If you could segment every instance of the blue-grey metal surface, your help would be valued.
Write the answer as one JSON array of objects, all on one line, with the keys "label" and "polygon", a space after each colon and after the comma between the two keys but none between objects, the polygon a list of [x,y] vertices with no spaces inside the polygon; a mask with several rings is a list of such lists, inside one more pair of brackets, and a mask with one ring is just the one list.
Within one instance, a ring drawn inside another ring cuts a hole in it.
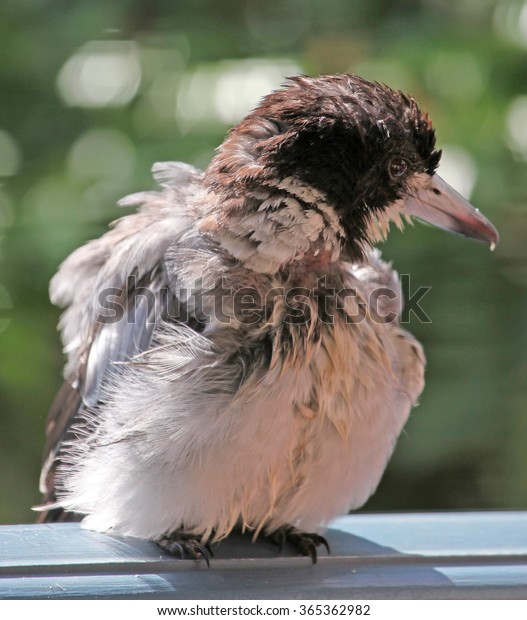
[{"label": "blue-grey metal surface", "polygon": [[527,598],[527,512],[468,513],[354,515],[336,520],[326,535],[332,550],[330,557],[321,549],[318,564],[313,566],[308,558],[299,557],[289,548],[279,554],[273,545],[263,540],[253,544],[249,536],[235,535],[215,547],[210,569],[202,562],[173,559],[150,542],[130,538],[107,536],[84,530],[77,524],[0,526],[0,598],[125,598],[196,599],[273,599],[288,598],[323,599],[428,598]]}]

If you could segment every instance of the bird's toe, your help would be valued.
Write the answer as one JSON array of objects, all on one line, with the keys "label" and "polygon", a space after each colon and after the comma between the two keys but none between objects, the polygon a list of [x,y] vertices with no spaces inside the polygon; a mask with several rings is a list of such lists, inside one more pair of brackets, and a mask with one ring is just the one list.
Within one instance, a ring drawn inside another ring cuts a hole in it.
[{"label": "bird's toe", "polygon": [[180,532],[175,532],[163,537],[157,541],[157,545],[172,556],[182,559],[190,559],[199,560],[204,559],[209,568],[210,564],[209,556],[214,557],[209,543],[203,543],[193,537]]},{"label": "bird's toe", "polygon": [[317,547],[324,546],[330,555],[330,548],[326,539],[322,536],[316,533],[303,531],[291,526],[284,526],[271,534],[270,539],[279,546],[279,551],[282,551],[283,547],[286,542],[292,545],[299,553],[312,559],[313,564],[317,563],[318,556]]}]

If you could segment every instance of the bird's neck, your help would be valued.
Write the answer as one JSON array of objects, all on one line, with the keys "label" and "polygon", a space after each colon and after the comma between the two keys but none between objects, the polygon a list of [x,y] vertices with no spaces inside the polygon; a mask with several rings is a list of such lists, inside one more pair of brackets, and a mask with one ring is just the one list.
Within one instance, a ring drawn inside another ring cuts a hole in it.
[{"label": "bird's neck", "polygon": [[201,231],[214,239],[222,248],[248,268],[261,273],[275,273],[281,269],[288,268],[301,261],[314,266],[338,261],[345,234],[339,216],[321,192],[293,177],[281,179],[254,179],[242,188],[235,186],[210,186],[207,198],[209,204],[208,213],[200,223]]}]

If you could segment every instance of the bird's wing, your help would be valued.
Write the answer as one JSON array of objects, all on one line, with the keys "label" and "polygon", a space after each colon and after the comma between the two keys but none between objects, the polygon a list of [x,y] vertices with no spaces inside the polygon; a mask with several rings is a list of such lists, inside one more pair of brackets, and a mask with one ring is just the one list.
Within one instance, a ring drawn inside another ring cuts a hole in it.
[{"label": "bird's wing", "polygon": [[[129,196],[121,201],[121,206],[140,206],[139,210],[118,220],[104,236],[83,246],[66,259],[51,282],[50,293],[53,303],[66,308],[61,318],[60,328],[67,358],[64,383],[57,395],[48,416],[40,487],[46,505],[56,501],[55,473],[60,460],[59,453],[62,445],[73,438],[75,423],[89,411],[90,416],[95,416],[104,397],[105,385],[110,382],[120,363],[125,363],[149,347],[157,325],[168,318],[170,307],[178,303],[169,284],[165,267],[165,255],[167,248],[178,241],[192,226],[192,205],[201,189],[201,171],[182,163],[166,162],[157,164],[153,168],[154,178],[163,186],[160,192],[145,192]],[[42,513],[40,520],[55,520],[65,518],[60,508]]]}]

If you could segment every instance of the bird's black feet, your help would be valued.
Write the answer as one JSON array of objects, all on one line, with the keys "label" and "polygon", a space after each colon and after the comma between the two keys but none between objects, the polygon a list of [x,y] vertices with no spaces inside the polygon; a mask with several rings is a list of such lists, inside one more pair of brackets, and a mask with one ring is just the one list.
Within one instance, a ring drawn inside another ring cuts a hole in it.
[{"label": "bird's black feet", "polygon": [[208,543],[203,543],[197,540],[192,536],[179,531],[175,531],[169,535],[163,537],[157,541],[158,546],[172,555],[184,559],[205,560],[208,568],[210,566],[209,557],[213,557],[212,549]]},{"label": "bird's black feet", "polygon": [[317,547],[322,545],[327,549],[328,555],[330,552],[330,548],[326,539],[322,536],[316,533],[312,533],[304,532],[292,526],[283,526],[268,536],[272,541],[279,546],[279,550],[282,551],[284,544],[289,543],[300,553],[305,556],[311,557],[313,563],[317,563]]}]

